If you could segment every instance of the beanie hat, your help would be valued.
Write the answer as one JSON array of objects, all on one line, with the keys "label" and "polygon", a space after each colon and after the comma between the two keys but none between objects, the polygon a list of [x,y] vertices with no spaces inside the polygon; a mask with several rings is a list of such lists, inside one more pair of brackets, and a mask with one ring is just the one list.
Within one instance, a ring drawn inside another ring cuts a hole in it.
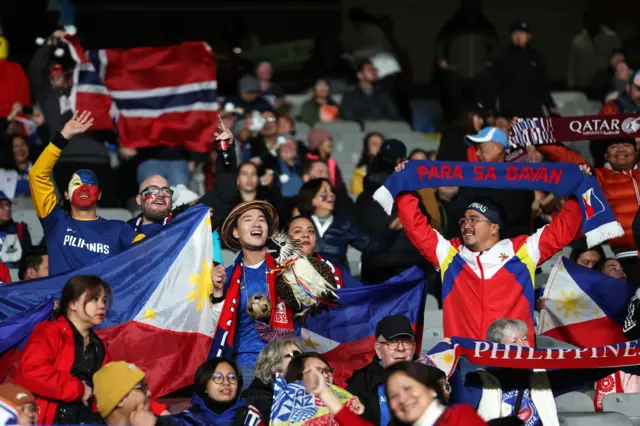
[{"label": "beanie hat", "polygon": [[36,401],[35,396],[28,390],[20,386],[13,384],[8,383],[0,385],[0,400],[4,401],[17,408],[18,406],[29,403],[35,403]]},{"label": "beanie hat", "polygon": [[315,152],[319,147],[324,140],[329,139],[333,139],[333,135],[328,130],[321,128],[315,128],[308,134],[308,147],[311,152]]},{"label": "beanie hat", "polygon": [[96,399],[97,409],[102,417],[106,418],[137,384],[145,378],[144,372],[132,363],[128,363],[124,361],[109,362],[93,375],[93,392]]}]

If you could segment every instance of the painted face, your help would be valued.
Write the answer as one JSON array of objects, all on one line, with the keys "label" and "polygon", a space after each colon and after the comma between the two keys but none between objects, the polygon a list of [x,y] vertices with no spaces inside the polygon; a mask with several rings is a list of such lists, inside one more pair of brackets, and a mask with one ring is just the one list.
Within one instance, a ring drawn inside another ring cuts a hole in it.
[{"label": "painted face", "polygon": [[82,169],[73,174],[68,186],[68,198],[74,206],[85,208],[91,207],[96,204],[100,193],[97,177],[91,170]]}]

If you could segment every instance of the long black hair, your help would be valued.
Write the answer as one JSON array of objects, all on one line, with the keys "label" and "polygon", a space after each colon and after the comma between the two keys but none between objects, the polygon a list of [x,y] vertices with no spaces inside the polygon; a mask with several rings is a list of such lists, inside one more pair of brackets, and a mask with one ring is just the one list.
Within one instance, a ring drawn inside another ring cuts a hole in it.
[{"label": "long black hair", "polygon": [[333,188],[329,180],[322,178],[316,178],[308,181],[301,187],[297,197],[297,205],[300,215],[310,217],[315,214],[315,208],[313,205],[313,199],[318,193],[323,183],[326,182]]},{"label": "long black hair", "polygon": [[232,367],[236,375],[237,381],[237,390],[234,401],[239,397],[243,387],[243,377],[236,363],[228,359],[220,357],[216,357],[207,360],[198,367],[194,376],[194,391],[204,400],[205,400],[211,397],[207,393],[207,386],[209,381],[212,377],[218,365],[226,363]]},{"label": "long black hair", "polygon": [[23,140],[27,146],[28,154],[29,161],[33,161],[32,149],[29,145],[27,137],[21,134],[17,133],[13,133],[6,136],[4,146],[2,149],[2,162],[0,163],[0,167],[7,169],[14,170],[18,171],[17,165],[15,161],[15,156],[13,152],[13,142],[16,137]]},{"label": "long black hair", "polygon": [[303,377],[305,369],[305,364],[306,360],[310,358],[314,358],[318,359],[324,363],[327,367],[331,368],[331,367],[325,358],[320,354],[316,352],[308,352],[298,355],[294,356],[291,361],[285,373],[284,378],[288,383],[290,383],[303,380]]},{"label": "long black hair", "polygon": [[377,132],[369,132],[364,136],[363,141],[363,145],[361,155],[356,167],[359,167],[369,165],[373,162],[375,156],[369,155],[368,150],[368,142],[371,137],[376,136],[380,137],[384,142],[384,137],[381,133]]},{"label": "long black hair", "polygon": [[[446,407],[447,403],[441,385],[439,382],[442,378],[442,372],[437,368],[425,365],[420,363],[408,361],[403,361],[389,366],[385,371],[385,390],[387,401],[389,401],[388,386],[388,381],[390,377],[397,373],[403,373],[422,384],[428,389],[433,391],[437,394],[434,399]],[[406,425],[395,417],[392,410],[392,420],[389,425],[397,426]]]}]

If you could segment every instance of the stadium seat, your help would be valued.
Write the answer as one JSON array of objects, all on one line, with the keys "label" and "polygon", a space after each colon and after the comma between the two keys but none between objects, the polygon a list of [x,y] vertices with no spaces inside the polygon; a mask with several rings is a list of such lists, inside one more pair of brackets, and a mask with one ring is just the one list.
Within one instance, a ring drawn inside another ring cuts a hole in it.
[{"label": "stadium seat", "polygon": [[301,141],[305,143],[306,144],[307,143],[308,135],[311,129],[309,125],[308,124],[304,122],[296,121],[295,124],[296,133],[295,134],[295,140]]},{"label": "stadium seat", "polygon": [[392,138],[397,139],[401,141],[406,145],[408,154],[415,149],[420,149],[424,150],[428,152],[433,151],[437,151],[439,145],[437,140],[431,139],[427,139],[423,133],[417,132],[392,132],[394,133],[385,134],[385,138]]},{"label": "stadium seat", "polygon": [[364,124],[364,133],[375,132],[379,132],[385,135],[393,133],[406,132],[411,132],[412,130],[411,126],[407,122],[401,121],[396,121],[381,120],[377,121],[366,121]]},{"label": "stadium seat", "polygon": [[121,208],[98,208],[97,211],[98,216],[110,220],[115,220],[128,221],[134,217],[132,213],[128,210]]},{"label": "stadium seat", "polygon": [[536,341],[536,347],[541,348],[554,348],[559,349],[557,348],[570,349],[576,349],[577,347],[573,345],[563,342],[547,336],[537,336]]},{"label": "stadium seat", "polygon": [[335,137],[340,134],[357,133],[361,132],[360,126],[357,122],[347,121],[333,121],[331,122],[320,122],[315,125],[314,128],[323,128],[331,132]]},{"label": "stadium seat", "polygon": [[33,243],[37,245],[41,242],[44,236],[44,232],[39,220],[36,214],[34,208],[14,211],[12,216],[14,221],[19,222],[24,222],[28,227],[31,237]]},{"label": "stadium seat", "polygon": [[437,310],[439,309],[438,302],[435,296],[431,295],[432,294],[427,294],[426,299],[426,310],[432,311]]},{"label": "stadium seat", "polygon": [[426,310],[424,320],[425,327],[433,328],[434,327],[442,327],[443,323],[443,310]]},{"label": "stadium seat", "polygon": [[18,272],[19,274],[19,269],[17,268],[10,268],[10,275],[12,282],[14,282],[19,281],[19,277]]},{"label": "stadium seat", "polygon": [[293,118],[300,116],[302,106],[307,99],[309,99],[310,95],[309,93],[300,94],[288,95],[285,96],[285,100],[289,102],[292,106],[291,115]]},{"label": "stadium seat", "polygon": [[595,412],[595,409],[593,400],[583,393],[579,392],[571,392],[558,396],[555,401],[558,413],[563,412]]},{"label": "stadium seat", "polygon": [[237,253],[232,251],[228,249],[222,249],[222,256],[224,267],[232,265],[236,258],[237,254]]},{"label": "stadium seat", "polygon": [[558,415],[560,426],[604,426],[602,425],[611,426],[633,426],[631,419],[624,415],[619,413],[562,413]]},{"label": "stadium seat", "polygon": [[444,332],[442,327],[428,327],[425,323],[425,327],[423,333],[422,346],[421,351],[421,355],[426,353],[444,339]]},{"label": "stadium seat", "polygon": [[12,209],[14,212],[18,210],[33,210],[34,208],[32,198],[19,197],[12,199]]},{"label": "stadium seat", "polygon": [[587,102],[588,100],[585,94],[581,92],[577,91],[559,91],[557,92],[552,92],[551,95],[558,109],[562,109],[567,103],[574,101],[582,101]]},{"label": "stadium seat", "polygon": [[631,419],[635,425],[640,425],[640,393],[620,393],[616,394],[611,394],[605,395],[603,402],[603,412],[614,412],[623,414]]}]

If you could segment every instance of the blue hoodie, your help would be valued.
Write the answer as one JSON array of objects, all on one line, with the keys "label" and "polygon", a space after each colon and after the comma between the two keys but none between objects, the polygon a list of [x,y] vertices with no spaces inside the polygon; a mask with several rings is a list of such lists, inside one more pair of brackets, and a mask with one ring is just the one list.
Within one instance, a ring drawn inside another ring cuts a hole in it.
[{"label": "blue hoodie", "polygon": [[186,410],[178,414],[170,416],[173,421],[180,426],[203,426],[207,425],[226,426],[231,426],[234,422],[235,418],[238,413],[247,413],[246,418],[235,424],[247,424],[250,416],[257,415],[251,411],[247,412],[246,408],[247,404],[240,398],[237,399],[234,405],[221,414],[218,414],[209,409],[201,397],[194,393],[192,397],[192,405]]}]

